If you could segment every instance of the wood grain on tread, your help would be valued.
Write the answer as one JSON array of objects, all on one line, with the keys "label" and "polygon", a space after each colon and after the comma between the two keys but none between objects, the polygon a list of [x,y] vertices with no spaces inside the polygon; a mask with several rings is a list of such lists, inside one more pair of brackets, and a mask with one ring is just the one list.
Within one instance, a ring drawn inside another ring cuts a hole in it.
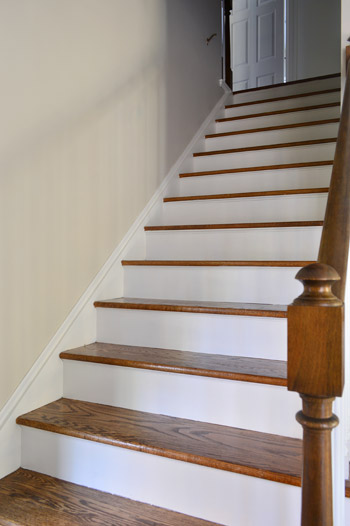
[{"label": "wood grain on tread", "polygon": [[288,169],[307,168],[326,166],[333,166],[333,160],[326,160],[324,161],[317,161],[297,163],[290,163],[273,165],[257,166],[238,168],[209,171],[194,172],[180,173],[179,176],[180,178],[187,177],[208,176],[213,175],[219,175],[237,173],[244,173],[257,171],[284,170]]},{"label": "wood grain on tread", "polygon": [[313,261],[275,261],[251,260],[247,261],[241,260],[122,260],[122,266],[179,266],[218,267],[222,266],[233,267],[245,267],[243,266],[252,267],[303,267],[315,262]]},{"label": "wood grain on tread", "polygon": [[16,420],[19,424],[66,435],[179,460],[284,483],[300,486],[301,482],[302,456],[302,445],[301,440],[247,430],[177,418],[98,404],[66,399],[61,399],[20,417]]},{"label": "wood grain on tread", "polygon": [[129,526],[184,526],[216,526],[213,523],[153,506],[74,484],[28,470],[20,469],[0,481],[0,524],[4,526]]},{"label": "wood grain on tread", "polygon": [[249,88],[244,90],[232,91],[233,95],[250,92],[260,91],[273,88],[287,86],[304,83],[332,78],[340,77],[341,73],[334,73],[336,74],[325,75],[323,76],[313,77],[302,79],[286,82],[274,84],[266,86],[257,87],[253,88]]},{"label": "wood grain on tread", "polygon": [[235,229],[258,228],[277,228],[300,227],[307,227],[322,226],[324,221],[290,221],[288,222],[279,222],[241,223],[219,224],[206,224],[184,225],[170,225],[148,226],[143,227],[145,231],[166,231],[189,230],[201,230],[224,229]]},{"label": "wood grain on tread", "polygon": [[314,110],[335,107],[340,107],[340,102],[335,102],[333,103],[328,103],[302,107],[277,110],[266,112],[250,114],[236,116],[217,119],[216,120],[217,123],[228,122],[247,119],[264,117],[294,113],[298,112]]},{"label": "wood grain on tread", "polygon": [[225,109],[235,108],[252,105],[262,104],[266,103],[277,102],[297,98],[301,98],[318,95],[327,94],[335,92],[339,92],[342,90],[339,88],[333,88],[335,89],[330,89],[318,91],[314,91],[305,93],[290,95],[281,97],[277,97],[268,99],[261,99],[256,101],[252,101],[234,104],[228,105],[225,106]]},{"label": "wood grain on tread", "polygon": [[345,485],[345,494],[347,498],[350,498],[350,480],[346,480]]},{"label": "wood grain on tread", "polygon": [[286,196],[291,195],[297,195],[314,194],[327,193],[329,189],[327,186],[323,188],[293,189],[283,190],[270,191],[248,192],[233,193],[219,194],[201,195],[191,196],[167,197],[162,200],[165,202],[172,202],[200,200],[225,199],[245,198],[258,197]]},{"label": "wood grain on tread", "polygon": [[93,306],[101,308],[129,309],[174,312],[200,313],[226,315],[252,316],[255,317],[266,317],[287,318],[287,305],[280,305],[253,303],[225,302],[199,301],[171,300],[128,298],[117,298],[112,300],[95,301]]},{"label": "wood grain on tread", "polygon": [[205,136],[206,139],[210,139],[231,136],[246,134],[265,132],[282,130],[287,129],[291,129],[303,127],[317,126],[329,124],[339,123],[340,118],[334,118],[336,119],[331,119],[305,122],[273,126],[242,130],[226,132],[210,134]]},{"label": "wood grain on tread", "polygon": [[101,343],[95,343],[86,346],[60,353],[62,359],[72,360],[144,369],[183,374],[209,377],[282,386],[287,386],[286,376],[287,370],[286,362],[282,361],[213,354],[199,353],[194,352],[144,347],[120,345]]},{"label": "wood grain on tread", "polygon": [[337,139],[336,136],[332,138],[328,138],[312,140],[302,141],[298,141],[286,143],[271,144],[255,146],[243,147],[231,149],[217,150],[198,152],[194,153],[192,157],[200,157],[218,155],[231,154],[248,152],[265,150],[286,148],[290,148],[304,146],[310,146],[322,144],[332,143],[336,143]]}]

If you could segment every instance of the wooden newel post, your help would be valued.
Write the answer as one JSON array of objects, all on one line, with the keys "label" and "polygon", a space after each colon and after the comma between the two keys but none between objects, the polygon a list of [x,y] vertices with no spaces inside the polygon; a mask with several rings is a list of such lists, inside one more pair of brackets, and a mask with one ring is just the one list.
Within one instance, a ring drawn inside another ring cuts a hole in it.
[{"label": "wooden newel post", "polygon": [[304,286],[304,291],[288,309],[288,389],[300,393],[303,403],[303,408],[297,415],[297,420],[303,427],[303,467],[302,490],[302,526],[333,526],[331,432],[338,422],[338,418],[332,413],[332,405],[335,396],[341,396],[344,384],[343,355],[344,350],[343,339],[343,303],[332,292],[332,285],[340,279],[338,273],[328,265],[316,263],[300,269],[296,277]]}]

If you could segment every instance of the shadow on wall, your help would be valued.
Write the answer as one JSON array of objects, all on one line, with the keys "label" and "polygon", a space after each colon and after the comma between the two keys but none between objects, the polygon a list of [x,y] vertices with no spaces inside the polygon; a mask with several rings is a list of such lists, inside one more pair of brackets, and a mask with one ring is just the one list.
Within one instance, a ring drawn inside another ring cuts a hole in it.
[{"label": "shadow on wall", "polygon": [[208,46],[205,39],[214,32],[220,33],[220,0],[138,0],[132,3],[116,0],[4,0],[0,7],[0,66],[6,70],[0,103],[4,133],[0,138],[0,237],[2,249],[0,259],[0,312],[2,343],[0,350],[2,365],[0,376],[0,407],[5,403],[145,205],[220,96],[217,80],[220,76],[220,39]]}]

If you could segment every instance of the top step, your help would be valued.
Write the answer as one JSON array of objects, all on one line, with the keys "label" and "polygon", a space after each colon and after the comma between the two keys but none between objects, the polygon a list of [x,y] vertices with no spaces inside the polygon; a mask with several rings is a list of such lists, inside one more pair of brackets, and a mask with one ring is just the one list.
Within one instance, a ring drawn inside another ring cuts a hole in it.
[{"label": "top step", "polygon": [[309,92],[340,88],[340,73],[335,74],[327,75],[326,76],[303,79],[286,83],[277,84],[233,92],[231,104],[237,104],[257,100],[261,100],[292,95]]},{"label": "top step", "polygon": [[[284,101],[296,98],[301,99],[307,97],[332,94],[341,92],[341,88],[332,88],[334,89],[321,90],[310,92],[295,94],[267,99],[263,100],[264,103],[272,103]],[[226,105],[225,108],[227,109],[260,104],[262,100],[258,100],[241,103]]]}]

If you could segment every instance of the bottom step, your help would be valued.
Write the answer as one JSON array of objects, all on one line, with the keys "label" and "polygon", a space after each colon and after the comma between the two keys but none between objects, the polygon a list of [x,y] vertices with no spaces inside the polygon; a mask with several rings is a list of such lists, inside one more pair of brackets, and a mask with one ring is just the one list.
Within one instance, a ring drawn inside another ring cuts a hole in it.
[{"label": "bottom step", "polygon": [[55,524],[61,526],[86,526],[90,525],[99,526],[145,526],[145,524],[155,526],[181,526],[185,524],[189,526],[215,526],[214,523],[206,521],[127,499],[74,484],[28,470],[20,469],[0,481],[0,524],[4,526],[46,526]]},{"label": "bottom step", "polygon": [[294,439],[211,424],[97,404],[63,399],[36,410],[18,419],[22,427],[22,467],[64,480],[188,515],[228,526],[261,526],[261,517],[267,518],[269,526],[296,526],[300,516],[300,487],[301,461],[301,441]]}]

